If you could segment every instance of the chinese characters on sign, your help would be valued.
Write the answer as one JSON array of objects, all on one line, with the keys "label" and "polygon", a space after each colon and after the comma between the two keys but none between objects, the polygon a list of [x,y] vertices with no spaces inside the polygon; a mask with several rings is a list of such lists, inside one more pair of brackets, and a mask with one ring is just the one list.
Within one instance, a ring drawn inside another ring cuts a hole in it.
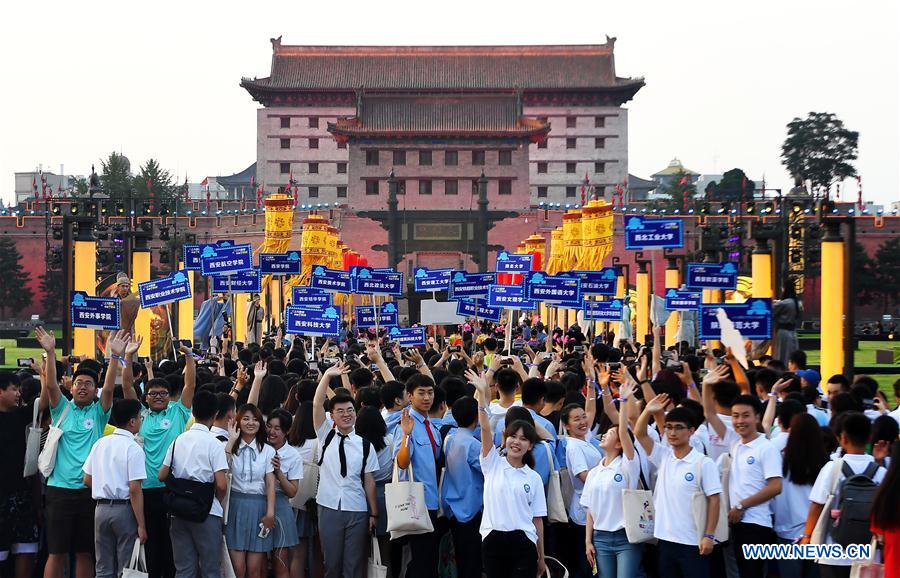
[{"label": "chinese characters on sign", "polygon": [[683,248],[683,228],[681,219],[650,219],[640,216],[631,216],[626,218],[625,235],[626,249],[636,249]]},{"label": "chinese characters on sign", "polygon": [[71,294],[71,319],[73,327],[114,330],[120,328],[120,303],[118,298],[110,298],[90,297],[84,292],[74,290]]},{"label": "chinese characters on sign", "polygon": [[721,338],[721,330],[716,314],[718,309],[722,308],[744,339],[770,339],[772,335],[772,299],[752,298],[744,303],[738,304],[724,303],[704,304],[700,306],[699,337],[704,340]]},{"label": "chinese characters on sign", "polygon": [[177,271],[166,277],[137,284],[142,308],[147,308],[168,303],[190,298],[191,294],[190,282],[185,271]]}]

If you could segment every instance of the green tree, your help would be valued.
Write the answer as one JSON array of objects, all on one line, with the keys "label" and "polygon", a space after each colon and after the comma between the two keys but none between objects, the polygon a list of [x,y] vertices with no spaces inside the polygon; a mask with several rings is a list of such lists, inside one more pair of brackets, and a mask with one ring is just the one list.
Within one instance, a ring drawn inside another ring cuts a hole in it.
[{"label": "green tree", "polygon": [[140,167],[140,172],[133,177],[133,189],[135,192],[135,198],[146,200],[152,197],[157,205],[170,202],[175,188],[173,178],[170,172],[163,169],[156,160],[151,158],[145,164]]},{"label": "green tree", "polygon": [[108,195],[111,199],[121,200],[128,199],[132,193],[133,182],[132,181],[130,161],[125,156],[112,151],[106,160],[101,160],[102,168],[102,173],[100,177],[102,185],[102,192]]},{"label": "green tree", "polygon": [[41,303],[44,307],[46,318],[56,320],[62,319],[64,309],[63,305],[68,302],[65,295],[66,289],[62,273],[61,271],[55,271],[51,270],[44,273],[40,276],[40,289],[43,294]]},{"label": "green tree", "polygon": [[0,278],[0,313],[5,319],[8,313],[14,314],[22,312],[31,304],[33,297],[32,291],[27,285],[28,277],[21,263],[21,256],[11,236],[1,236],[0,241]]},{"label": "green tree", "polygon": [[755,188],[755,183],[751,180],[747,179],[746,175],[742,169],[734,168],[724,173],[722,179],[716,184],[710,195],[710,200],[719,201],[729,201],[740,202],[742,198],[748,200],[752,199]]},{"label": "green tree", "polygon": [[74,194],[77,196],[87,196],[89,191],[89,184],[87,178],[80,177],[75,180],[74,187]]},{"label": "green tree", "polygon": [[812,189],[828,191],[833,183],[842,181],[844,178],[856,176],[856,170],[852,163],[857,157],[859,133],[845,128],[843,122],[831,113],[810,112],[805,119],[795,118],[787,125],[788,135],[782,146],[781,158],[784,165],[791,174],[800,177],[804,182],[809,181]]},{"label": "green tree", "polygon": [[853,262],[854,281],[857,294],[857,302],[861,305],[867,305],[871,304],[880,296],[879,285],[875,263],[867,253],[863,245],[857,242],[854,247]]},{"label": "green tree", "polygon": [[882,298],[883,312],[887,313],[890,306],[900,303],[900,237],[895,236],[882,243],[876,251],[873,262],[878,291]]},{"label": "green tree", "polygon": [[671,210],[684,208],[685,194],[687,197],[687,207],[693,206],[696,189],[695,185],[691,183],[692,175],[680,169],[676,174],[673,175],[668,185],[664,186],[662,192],[667,198],[662,201],[665,208]]}]

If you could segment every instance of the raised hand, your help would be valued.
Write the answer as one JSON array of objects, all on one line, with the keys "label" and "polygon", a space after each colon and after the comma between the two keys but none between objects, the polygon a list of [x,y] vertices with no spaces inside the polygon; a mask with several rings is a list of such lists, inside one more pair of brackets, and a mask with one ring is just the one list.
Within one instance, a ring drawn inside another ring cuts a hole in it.
[{"label": "raised hand", "polygon": [[48,333],[42,326],[37,326],[35,329],[35,335],[40,345],[48,354],[55,353],[56,340],[52,330]]},{"label": "raised hand", "polygon": [[663,411],[669,402],[669,396],[666,394],[659,394],[652,399],[646,406],[646,410],[651,413],[657,413]]},{"label": "raised hand", "polygon": [[254,377],[257,379],[261,379],[265,377],[267,373],[266,365],[264,361],[260,360],[254,367]]},{"label": "raised hand", "polygon": [[349,374],[349,367],[344,361],[340,361],[328,368],[323,375],[331,377],[345,374]]},{"label": "raised hand", "polygon": [[702,382],[704,386],[714,384],[722,381],[726,379],[729,373],[730,369],[728,365],[718,365],[713,369],[703,378]]},{"label": "raised hand", "polygon": [[114,335],[111,331],[108,344],[111,355],[122,357],[124,356],[125,350],[129,341],[129,333],[125,330],[118,330]]},{"label": "raised hand", "polygon": [[636,391],[636,387],[634,383],[629,382],[623,385],[619,388],[619,395],[620,399],[631,399]]},{"label": "raised hand", "polygon": [[410,416],[408,407],[402,410],[400,423],[402,430],[406,436],[411,436],[414,426],[414,419]]},{"label": "raised hand", "polygon": [[131,356],[138,351],[143,341],[143,335],[137,335],[132,339],[128,342],[125,348],[125,352],[126,356]]}]

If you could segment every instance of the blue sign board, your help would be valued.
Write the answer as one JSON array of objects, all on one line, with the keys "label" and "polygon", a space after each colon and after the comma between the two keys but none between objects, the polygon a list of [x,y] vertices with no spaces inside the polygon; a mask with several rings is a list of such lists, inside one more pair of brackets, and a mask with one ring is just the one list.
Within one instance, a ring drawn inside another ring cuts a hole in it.
[{"label": "blue sign board", "polygon": [[687,271],[687,287],[695,289],[736,289],[738,273],[738,267],[736,263],[730,262],[722,263],[689,263]]},{"label": "blue sign board", "polygon": [[286,308],[286,333],[291,334],[314,335],[332,337],[338,337],[341,323],[341,308],[337,306],[330,306],[323,309],[309,309],[292,305]]},{"label": "blue sign board", "polygon": [[571,276],[554,276],[537,270],[526,275],[524,283],[526,290],[526,297],[533,300],[547,302],[559,302],[574,306],[580,306],[581,300],[581,281],[579,277]]},{"label": "blue sign board", "polygon": [[209,246],[214,248],[219,247],[225,247],[232,246],[236,243],[232,240],[220,240],[215,243],[209,244],[189,244],[183,245],[183,254],[184,268],[188,270],[201,270],[201,256],[205,247]]},{"label": "blue sign board", "polygon": [[350,273],[342,270],[329,269],[321,265],[317,265],[313,267],[310,285],[313,288],[331,292],[352,293],[352,286]]},{"label": "blue sign board", "polygon": [[260,272],[256,269],[244,271],[230,275],[212,275],[212,291],[215,293],[260,293],[262,289]]},{"label": "blue sign board", "polygon": [[626,249],[682,248],[684,244],[683,239],[683,224],[681,219],[650,219],[640,216],[627,217],[625,228],[625,239]]},{"label": "blue sign board", "polygon": [[488,273],[470,273],[463,271],[455,271],[452,276],[448,294],[449,300],[457,300],[463,298],[482,298],[487,297],[489,288],[496,283],[496,274],[492,272]]},{"label": "blue sign board", "polygon": [[682,291],[671,288],[667,290],[665,297],[665,308],[670,311],[688,311],[697,310],[702,302],[702,292],[694,291]]},{"label": "blue sign board", "polygon": [[324,290],[312,288],[307,286],[294,286],[292,289],[292,305],[307,308],[324,308],[332,305],[332,295]]},{"label": "blue sign board", "polygon": [[489,287],[488,304],[490,307],[510,309],[533,310],[537,308],[537,303],[526,298],[523,285],[493,285]]},{"label": "blue sign board", "polygon": [[160,305],[192,297],[190,283],[185,271],[177,271],[164,278],[149,281],[137,284],[142,308],[148,308],[156,305]]},{"label": "blue sign board", "polygon": [[120,328],[120,302],[118,298],[91,297],[81,291],[72,291],[71,296],[71,319],[73,327],[115,330]]},{"label": "blue sign board", "polygon": [[717,303],[711,304],[704,304],[700,306],[699,337],[704,340],[721,338],[721,330],[716,314],[719,308],[724,309],[728,317],[744,338],[749,339],[770,339],[772,335],[772,300],[765,298],[752,298],[745,302],[740,304]]},{"label": "blue sign board", "polygon": [[504,250],[498,253],[496,259],[496,272],[501,273],[524,273],[530,271],[532,267],[533,254],[520,254],[510,253]]},{"label": "blue sign board", "polygon": [[372,294],[402,296],[404,287],[404,273],[391,270],[379,270],[368,267],[354,266],[350,272],[350,276],[354,281],[354,292],[360,294]]},{"label": "blue sign board", "polygon": [[622,315],[623,303],[621,299],[614,299],[607,301],[584,301],[584,321],[622,322]]},{"label": "blue sign board", "polygon": [[434,269],[430,270],[426,268],[420,267],[415,269],[414,276],[415,292],[432,292],[448,290],[454,269]]},{"label": "blue sign board", "polygon": [[493,322],[499,322],[502,314],[502,309],[488,306],[480,299],[460,299],[457,303],[456,315],[464,317],[475,317]]},{"label": "blue sign board", "polygon": [[206,245],[201,252],[201,271],[203,275],[214,275],[229,274],[253,269],[252,248],[250,244],[217,247]]},{"label": "blue sign board", "polygon": [[389,338],[393,341],[397,342],[401,347],[408,347],[425,346],[426,336],[425,327],[417,326],[416,327],[406,328],[392,327],[388,333]]},{"label": "blue sign board", "polygon": [[[387,302],[379,306],[378,317],[378,327],[391,326],[398,326],[398,311],[395,302]],[[355,310],[356,312],[356,323],[359,328],[376,327],[374,306],[357,306]]]},{"label": "blue sign board", "polygon": [[299,251],[290,251],[282,254],[264,253],[259,255],[259,267],[262,275],[299,275],[301,272],[301,257]]},{"label": "blue sign board", "polygon": [[596,295],[615,296],[617,287],[617,273],[615,268],[611,267],[606,267],[599,270],[593,271],[574,271],[558,274],[558,276],[563,277],[571,276],[579,278],[581,281],[580,290],[582,295]]}]

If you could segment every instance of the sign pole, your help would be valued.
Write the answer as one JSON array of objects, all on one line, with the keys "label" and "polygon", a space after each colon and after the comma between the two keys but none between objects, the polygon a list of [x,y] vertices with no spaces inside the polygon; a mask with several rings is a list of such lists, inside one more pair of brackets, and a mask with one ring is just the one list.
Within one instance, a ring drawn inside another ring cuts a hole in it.
[{"label": "sign pole", "polygon": [[171,337],[173,352],[173,361],[177,363],[177,350],[175,344],[175,335],[174,328],[172,322],[171,308],[173,304],[170,303],[165,305],[166,310],[168,319],[169,327]]},{"label": "sign pole", "polygon": [[512,309],[507,309],[507,323],[505,343],[505,349],[507,350],[507,354],[511,356],[512,327],[513,319],[514,314],[516,310]]},{"label": "sign pole", "polygon": [[376,342],[378,341],[378,337],[380,329],[379,328],[379,315],[376,297],[373,293],[371,296],[372,300],[372,304],[374,315],[375,326],[376,332]]}]

